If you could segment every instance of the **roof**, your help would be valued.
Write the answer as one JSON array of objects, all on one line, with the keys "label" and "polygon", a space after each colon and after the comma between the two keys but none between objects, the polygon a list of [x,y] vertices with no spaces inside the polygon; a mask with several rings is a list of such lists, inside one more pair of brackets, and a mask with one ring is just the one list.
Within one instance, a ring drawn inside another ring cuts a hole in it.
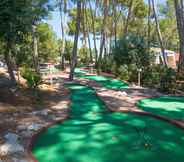
[{"label": "roof", "polygon": [[[156,48],[152,47],[151,50],[153,52],[156,54],[160,54],[161,52],[161,48]],[[170,55],[171,56],[175,55],[175,51],[167,50],[166,48],[165,52],[167,55],[168,57]]]}]

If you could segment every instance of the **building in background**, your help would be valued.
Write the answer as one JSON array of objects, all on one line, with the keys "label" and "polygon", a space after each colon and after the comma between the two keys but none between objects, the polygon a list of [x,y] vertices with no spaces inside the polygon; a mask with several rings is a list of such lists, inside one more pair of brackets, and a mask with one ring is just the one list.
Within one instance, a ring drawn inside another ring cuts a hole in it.
[{"label": "building in background", "polygon": [[[173,51],[169,50],[165,50],[166,56],[167,56],[168,66],[171,68],[176,69],[177,67],[177,66],[179,59],[179,53],[177,53]],[[163,58],[162,53],[160,48],[151,48],[151,50],[153,53],[155,57],[155,64],[162,64],[163,60]]]}]

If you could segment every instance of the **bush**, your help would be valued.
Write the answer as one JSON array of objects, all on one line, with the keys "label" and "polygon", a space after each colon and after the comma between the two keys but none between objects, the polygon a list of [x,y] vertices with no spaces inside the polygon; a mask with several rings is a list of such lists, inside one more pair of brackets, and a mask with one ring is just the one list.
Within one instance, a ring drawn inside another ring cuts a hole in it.
[{"label": "bush", "polygon": [[26,67],[22,67],[20,70],[21,76],[27,80],[27,84],[29,88],[37,88],[38,86],[41,82],[41,76],[30,68]]},{"label": "bush", "polygon": [[174,92],[176,88],[176,73],[173,69],[165,67],[166,66],[160,65],[153,65],[146,69],[144,69],[142,77],[142,81],[145,86],[157,88],[164,92]]},{"label": "bush", "polygon": [[142,81],[143,85],[150,87],[158,88],[160,87],[161,77],[163,76],[167,69],[165,66],[161,65],[151,65],[153,66],[149,66],[148,68],[143,69],[142,77]]},{"label": "bush", "polygon": [[101,69],[103,72],[112,73],[113,60],[110,58],[105,58],[107,59],[103,59],[101,62]]},{"label": "bush", "polygon": [[126,65],[135,64],[138,68],[147,67],[151,64],[152,59],[152,55],[147,54],[149,53],[147,47],[146,42],[143,37],[133,34],[132,35],[131,33],[124,36],[118,40],[117,45],[117,46],[113,48],[112,53],[112,54],[117,65],[120,66],[126,64]]},{"label": "bush", "polygon": [[129,81],[132,82],[137,82],[138,78],[138,70],[139,68],[135,65],[137,64],[131,64],[128,66],[129,76]]},{"label": "bush", "polygon": [[160,90],[164,92],[169,92],[173,93],[175,91],[176,87],[176,73],[173,69],[169,68],[170,69],[167,69],[163,76],[161,78],[160,86]]},{"label": "bush", "polygon": [[117,77],[119,74],[118,69],[116,63],[113,63],[111,67],[111,72]]},{"label": "bush", "polygon": [[125,80],[129,80],[129,76],[128,67],[127,65],[121,65],[118,69],[119,75],[117,75],[121,78],[119,79]]},{"label": "bush", "polygon": [[78,59],[80,63],[89,64],[90,62],[90,55],[89,57],[90,52],[88,48],[84,46],[83,46],[79,49],[78,54],[78,58],[80,59]]},{"label": "bush", "polygon": [[117,65],[115,64],[113,60],[108,58],[109,59],[105,60],[103,59],[101,63],[101,70],[104,72],[111,73],[115,75],[117,78],[118,74],[119,74]]}]

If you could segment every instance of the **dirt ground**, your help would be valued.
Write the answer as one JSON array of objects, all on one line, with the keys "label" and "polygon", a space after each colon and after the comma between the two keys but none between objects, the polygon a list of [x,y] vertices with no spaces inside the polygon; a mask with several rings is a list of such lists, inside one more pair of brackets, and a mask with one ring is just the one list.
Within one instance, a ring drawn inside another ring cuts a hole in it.
[{"label": "dirt ground", "polygon": [[2,83],[5,83],[8,81],[8,78],[5,71],[1,71],[0,74],[1,85],[0,90],[0,150],[1,153],[1,146],[6,145],[6,141],[5,136],[10,133],[17,134],[20,138],[19,140],[21,145],[24,149],[24,152],[18,153],[8,154],[8,153],[4,155],[0,154],[0,161],[6,162],[23,161],[28,162],[33,160],[29,157],[28,148],[30,143],[30,139],[40,130],[45,127],[55,122],[63,120],[67,118],[69,110],[69,102],[70,104],[69,96],[69,92],[64,86],[64,81],[66,77],[63,75],[64,78],[60,78],[57,84],[50,85],[48,84],[41,84],[37,90],[32,90],[27,88],[23,85],[19,85],[18,87],[14,88],[6,84],[2,85]]},{"label": "dirt ground", "polygon": [[[44,128],[58,121],[62,121],[68,117],[69,107],[70,102],[69,95],[69,91],[64,87],[64,83],[67,81],[68,73],[64,71],[64,73],[57,74],[58,79],[56,83],[52,85],[46,84],[41,85],[37,91],[28,89],[24,86],[20,86],[16,89],[6,86],[0,88],[0,147],[6,142],[4,137],[8,133],[14,133],[19,135],[21,144],[24,147],[25,151],[21,153],[8,155],[0,155],[0,161],[7,162],[32,162],[33,160],[30,155],[29,149],[30,141],[34,135]],[[141,99],[160,96],[164,94],[162,94],[153,89],[133,87],[127,89],[117,90],[112,90],[101,87],[97,82],[79,78],[74,81],[76,82],[93,87],[96,91],[97,95],[101,98],[109,109],[109,110],[114,111],[137,113],[144,115],[153,115],[143,111],[136,107],[136,102]],[[184,128],[184,121],[173,121],[168,121],[176,125]],[[158,116],[152,116],[158,118]]]}]

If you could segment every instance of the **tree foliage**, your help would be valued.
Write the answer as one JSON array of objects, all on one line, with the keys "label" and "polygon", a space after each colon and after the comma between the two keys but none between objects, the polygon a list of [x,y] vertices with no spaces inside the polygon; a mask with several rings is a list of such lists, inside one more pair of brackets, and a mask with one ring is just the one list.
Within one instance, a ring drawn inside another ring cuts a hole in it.
[{"label": "tree foliage", "polygon": [[112,52],[114,57],[115,62],[116,62],[119,66],[123,64],[136,64],[137,67],[140,68],[144,67],[149,66],[151,62],[150,61],[150,57],[148,53],[146,43],[143,37],[138,36],[133,34],[128,34],[124,36],[118,41],[116,48],[115,46]]}]

